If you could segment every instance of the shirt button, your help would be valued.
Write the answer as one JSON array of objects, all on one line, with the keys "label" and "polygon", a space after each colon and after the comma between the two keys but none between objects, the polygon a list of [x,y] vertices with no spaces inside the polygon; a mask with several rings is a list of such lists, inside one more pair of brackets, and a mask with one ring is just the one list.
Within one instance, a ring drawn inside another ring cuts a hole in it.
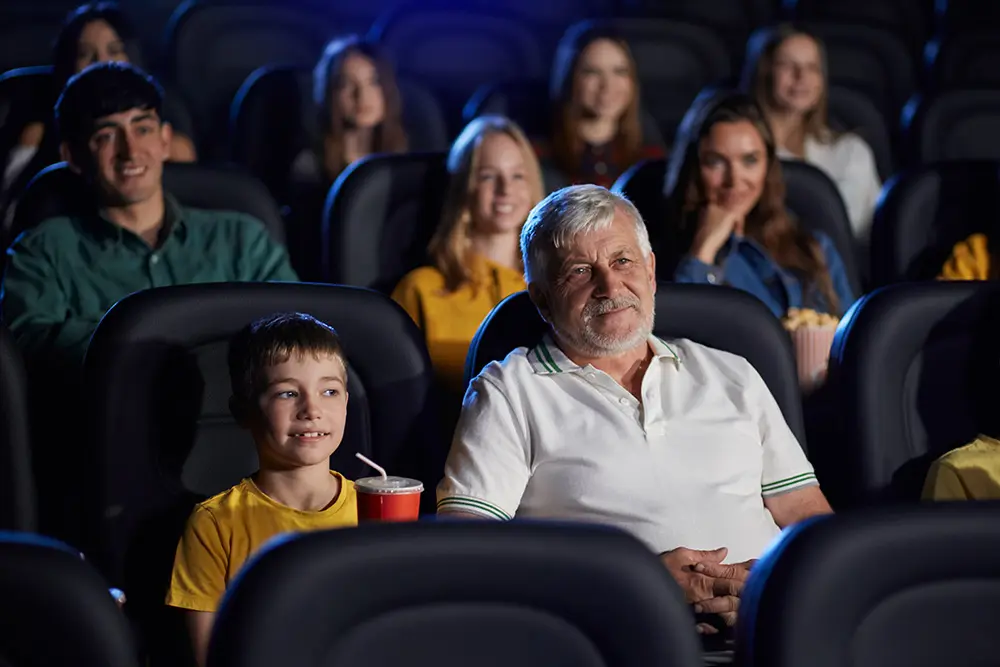
[{"label": "shirt button", "polygon": [[150,262],[154,265],[158,263],[160,258],[158,254],[152,254],[150,258]]},{"label": "shirt button", "polygon": [[629,401],[626,397],[621,397],[619,400],[620,404],[624,405],[628,405]]},{"label": "shirt button", "polygon": [[707,275],[707,281],[711,284],[716,284],[718,279],[717,278],[716,274],[713,272],[709,272]]},{"label": "shirt button", "polygon": [[591,380],[592,380],[596,378],[596,374],[594,373],[587,373],[586,377]]}]

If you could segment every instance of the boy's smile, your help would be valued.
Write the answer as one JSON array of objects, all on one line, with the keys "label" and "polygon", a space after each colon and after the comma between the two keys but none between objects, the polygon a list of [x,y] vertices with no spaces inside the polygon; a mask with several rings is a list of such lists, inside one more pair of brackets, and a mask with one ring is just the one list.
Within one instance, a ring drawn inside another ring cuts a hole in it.
[{"label": "boy's smile", "polygon": [[346,369],[338,356],[293,353],[286,361],[266,368],[265,374],[267,385],[258,400],[259,419],[255,429],[262,462],[265,458],[270,467],[289,469],[320,465],[327,466],[330,455],[337,449],[343,437],[348,396],[346,389]]}]

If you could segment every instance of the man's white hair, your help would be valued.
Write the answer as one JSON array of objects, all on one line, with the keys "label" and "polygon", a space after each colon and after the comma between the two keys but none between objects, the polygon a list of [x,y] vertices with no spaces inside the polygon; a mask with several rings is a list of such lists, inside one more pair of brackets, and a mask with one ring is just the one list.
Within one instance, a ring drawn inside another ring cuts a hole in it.
[{"label": "man's white hair", "polygon": [[606,229],[611,225],[617,210],[625,212],[633,222],[638,243],[644,257],[649,258],[651,248],[647,228],[638,210],[627,198],[600,186],[587,184],[570,186],[551,193],[531,210],[521,232],[520,245],[526,282],[546,285],[550,279],[548,263],[558,249],[570,246],[578,235]]}]

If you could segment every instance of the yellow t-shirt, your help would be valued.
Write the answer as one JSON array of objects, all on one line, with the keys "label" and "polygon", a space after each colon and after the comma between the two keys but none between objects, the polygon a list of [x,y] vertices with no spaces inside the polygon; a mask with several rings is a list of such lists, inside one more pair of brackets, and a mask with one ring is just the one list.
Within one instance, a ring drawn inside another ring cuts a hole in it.
[{"label": "yellow t-shirt", "polygon": [[431,360],[437,376],[449,386],[460,388],[463,377],[465,361],[469,345],[483,319],[503,298],[526,288],[522,272],[478,257],[473,268],[478,284],[477,290],[470,283],[453,292],[446,292],[444,276],[436,267],[420,267],[405,276],[392,292],[392,298],[404,308],[424,333]]},{"label": "yellow t-shirt", "polygon": [[987,236],[983,234],[975,234],[954,245],[952,253],[945,263],[939,276],[939,280],[988,280],[991,272],[991,260]]},{"label": "yellow t-shirt", "polygon": [[947,453],[932,464],[923,492],[924,500],[1000,500],[1000,440],[982,435],[971,443]]},{"label": "yellow t-shirt", "polygon": [[197,611],[215,611],[228,585],[251,555],[275,535],[291,532],[302,532],[358,525],[355,485],[339,473],[331,471],[340,480],[341,488],[337,498],[332,505],[321,511],[302,511],[281,504],[265,495],[249,477],[232,488],[197,505],[189,519],[183,535],[177,547],[169,591],[166,600],[166,605]]}]

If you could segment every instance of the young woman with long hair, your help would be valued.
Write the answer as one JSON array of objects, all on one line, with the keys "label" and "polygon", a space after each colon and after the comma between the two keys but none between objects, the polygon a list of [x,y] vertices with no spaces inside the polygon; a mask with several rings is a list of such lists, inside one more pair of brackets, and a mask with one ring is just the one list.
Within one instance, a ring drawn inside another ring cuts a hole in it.
[{"label": "young woman with long hair", "polygon": [[407,311],[425,334],[430,355],[438,376],[450,387],[460,387],[468,346],[485,316],[506,296],[526,288],[519,247],[520,231],[530,211],[544,197],[539,165],[530,145],[520,128],[510,120],[499,116],[482,116],[470,122],[453,144],[447,160],[450,181],[441,220],[429,246],[432,264],[409,273],[398,285],[392,295]]},{"label": "young woman with long hair", "polygon": [[636,66],[627,42],[608,29],[581,24],[578,29],[570,31],[560,43],[555,60],[550,90],[553,111],[552,135],[548,146],[539,146],[542,159],[554,166],[572,183],[592,183],[608,187],[631,165],[641,160],[664,156],[663,146],[643,136],[641,120],[640,89]]},{"label": "young woman with long hair", "polygon": [[828,118],[829,86],[825,50],[821,40],[810,32],[787,25],[781,25],[765,33],[750,45],[742,82],[743,88],[762,109],[774,136],[779,157],[805,160],[826,172],[837,185],[846,206],[855,236],[864,245],[868,239],[873,213],[882,184],[877,171],[873,151],[861,137],[851,132],[838,132],[831,128]]},{"label": "young woman with long hair", "polygon": [[[791,308],[807,308],[835,315],[841,315],[854,299],[842,260],[829,237],[806,231],[786,208],[784,183],[775,143],[760,107],[750,98],[741,94],[713,92],[699,95],[682,123],[667,170],[665,193],[668,199],[667,241],[663,253],[667,266],[673,265],[675,281],[731,285],[756,295],[780,318]],[[670,262],[670,252],[679,261]]]}]

